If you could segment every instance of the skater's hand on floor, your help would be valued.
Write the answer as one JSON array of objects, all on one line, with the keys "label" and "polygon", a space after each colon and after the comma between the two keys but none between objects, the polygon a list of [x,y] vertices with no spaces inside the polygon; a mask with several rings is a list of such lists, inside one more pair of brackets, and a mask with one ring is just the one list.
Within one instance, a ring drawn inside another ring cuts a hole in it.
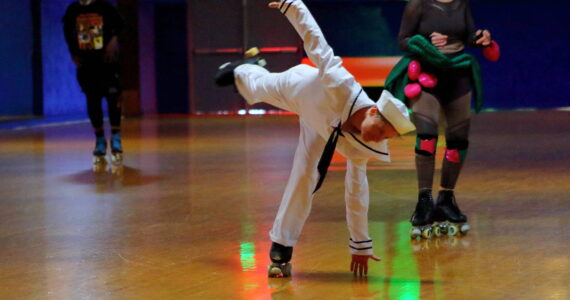
[{"label": "skater's hand on floor", "polygon": [[353,254],[350,269],[350,271],[354,273],[355,276],[362,276],[367,275],[368,271],[368,260],[371,259],[377,261],[378,261],[382,260],[378,257],[374,255],[357,255]]},{"label": "skater's hand on floor", "polygon": [[280,4],[280,1],[274,1],[272,2],[271,2],[267,5],[271,8],[278,8]]}]

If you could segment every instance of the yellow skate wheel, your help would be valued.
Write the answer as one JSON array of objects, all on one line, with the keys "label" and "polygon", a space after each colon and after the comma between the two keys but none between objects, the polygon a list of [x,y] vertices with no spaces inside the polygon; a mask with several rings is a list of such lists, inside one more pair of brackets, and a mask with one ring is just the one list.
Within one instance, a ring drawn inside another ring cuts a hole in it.
[{"label": "yellow skate wheel", "polygon": [[456,224],[450,224],[448,227],[447,231],[447,235],[452,236],[456,236],[458,233],[459,232],[458,227]]},{"label": "yellow skate wheel", "polygon": [[244,54],[246,58],[249,58],[257,56],[260,52],[260,51],[257,47],[253,47],[249,49]]},{"label": "yellow skate wheel", "polygon": [[427,228],[423,228],[422,231],[421,236],[426,239],[430,239],[432,235],[432,228],[430,227],[425,227]]},{"label": "yellow skate wheel", "polygon": [[441,228],[440,228],[439,224],[435,223],[433,226],[433,233],[436,237],[440,237],[442,234]]}]

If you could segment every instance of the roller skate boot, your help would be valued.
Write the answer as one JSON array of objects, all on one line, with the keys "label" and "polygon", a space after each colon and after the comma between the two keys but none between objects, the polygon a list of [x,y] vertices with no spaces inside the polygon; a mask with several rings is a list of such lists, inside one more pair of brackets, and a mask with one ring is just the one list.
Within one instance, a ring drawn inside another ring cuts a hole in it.
[{"label": "roller skate boot", "polygon": [[418,201],[414,212],[410,220],[412,227],[410,231],[410,237],[413,239],[422,238],[426,239],[430,239],[433,233],[432,225],[433,219],[434,205],[431,190],[421,190],[418,196]]},{"label": "roller skate boot", "polygon": [[221,87],[228,86],[234,84],[234,70],[239,66],[244,64],[248,64],[257,65],[263,67],[267,66],[267,61],[259,56],[259,48],[255,47],[246,51],[244,55],[244,59],[231,62],[227,62],[223,64],[219,67],[216,75],[215,76],[215,84]]},{"label": "roller skate boot", "polygon": [[456,202],[453,190],[443,190],[439,192],[436,204],[436,208],[434,214],[434,219],[437,223],[437,227],[441,234],[446,234],[450,236],[454,236],[467,233],[471,228],[467,222],[467,218],[460,210]]},{"label": "roller skate boot", "polygon": [[273,241],[270,253],[270,258],[272,262],[268,268],[268,277],[273,278],[277,278],[290,277],[291,273],[292,265],[288,262],[291,260],[293,249],[293,247],[287,247],[274,242]]},{"label": "roller skate boot", "polygon": [[113,164],[120,164],[123,160],[123,158],[122,153],[123,153],[121,141],[121,137],[120,133],[116,133],[112,134],[110,142],[111,146],[111,151],[112,153],[111,160]]},{"label": "roller skate boot", "polygon": [[107,143],[105,139],[105,137],[97,137],[95,147],[93,151],[93,158],[94,170],[97,171],[96,168],[97,166],[97,169],[106,163],[105,157],[106,153]]}]

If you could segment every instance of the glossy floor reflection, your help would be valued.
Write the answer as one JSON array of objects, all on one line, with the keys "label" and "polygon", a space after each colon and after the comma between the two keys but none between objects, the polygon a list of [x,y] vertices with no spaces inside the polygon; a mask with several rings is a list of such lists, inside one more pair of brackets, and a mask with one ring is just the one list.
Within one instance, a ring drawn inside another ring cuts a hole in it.
[{"label": "glossy floor reflection", "polygon": [[312,213],[294,253],[292,279],[267,279],[266,274],[269,245],[268,233],[287,179],[297,139],[298,127],[294,116],[194,118],[126,119],[124,134],[125,160],[123,169],[92,172],[90,152],[93,144],[88,122],[0,132],[0,299],[17,299],[570,299],[570,165],[569,112],[544,111],[484,113],[474,118],[469,157],[457,191],[459,205],[468,214],[473,230],[465,237],[412,242],[408,236],[410,218],[416,199],[413,154],[414,136],[407,136],[391,141],[393,164],[371,163],[369,174],[371,192],[370,229],[376,252],[384,261],[372,264],[367,279],[354,278],[350,272],[343,198],[343,158],[336,155],[329,176],[314,200]]}]

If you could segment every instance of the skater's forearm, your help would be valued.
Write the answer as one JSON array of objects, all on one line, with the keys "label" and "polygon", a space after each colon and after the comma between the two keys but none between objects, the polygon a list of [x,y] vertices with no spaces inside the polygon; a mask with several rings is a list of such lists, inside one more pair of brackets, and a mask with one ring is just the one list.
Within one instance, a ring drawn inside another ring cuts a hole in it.
[{"label": "skater's forearm", "polygon": [[319,70],[319,75],[329,94],[334,97],[342,99],[350,99],[360,88],[353,76],[342,66],[342,59],[334,54],[333,50],[327,42],[319,26],[306,6],[301,0],[282,0],[279,4],[279,9],[287,18],[304,42],[304,48],[308,57],[311,61]]},{"label": "skater's forearm", "polygon": [[373,254],[372,241],[368,233],[368,218],[369,196],[369,187],[366,173],[367,163],[367,159],[351,159],[347,161],[347,170],[345,180],[345,196],[347,220],[348,229],[350,236],[349,245],[350,253],[357,255],[369,255]]},{"label": "skater's forearm", "polygon": [[320,69],[325,68],[329,65],[335,63],[340,63],[340,59],[334,57],[333,49],[328,44],[319,26],[305,4],[300,0],[286,0],[282,2],[280,11],[286,16],[304,42],[304,48],[310,60]]}]

